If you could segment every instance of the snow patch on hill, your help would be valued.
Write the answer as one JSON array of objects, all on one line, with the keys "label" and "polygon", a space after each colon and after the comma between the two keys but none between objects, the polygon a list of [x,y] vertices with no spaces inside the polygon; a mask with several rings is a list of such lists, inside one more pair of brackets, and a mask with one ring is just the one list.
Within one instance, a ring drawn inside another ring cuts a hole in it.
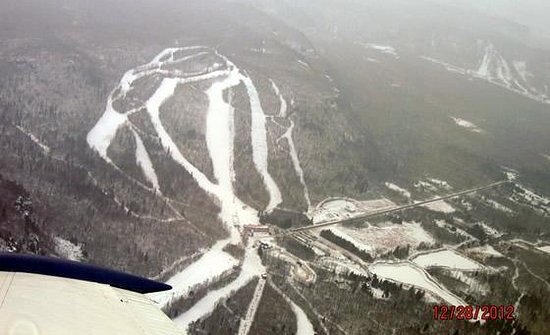
[{"label": "snow patch on hill", "polygon": [[385,185],[387,188],[400,194],[405,197],[409,199],[411,198],[411,193],[407,190],[396,185],[392,183],[386,182]]},{"label": "snow patch on hill", "polygon": [[483,130],[473,123],[464,119],[459,118],[452,116],[451,115],[451,119],[455,122],[455,124],[459,126],[467,129],[473,132],[478,133],[483,133]]},{"label": "snow patch on hill", "polygon": [[80,261],[84,258],[81,245],[76,245],[71,242],[60,237],[55,237],[54,240],[55,246],[55,250],[57,254],[64,258],[75,261]]}]

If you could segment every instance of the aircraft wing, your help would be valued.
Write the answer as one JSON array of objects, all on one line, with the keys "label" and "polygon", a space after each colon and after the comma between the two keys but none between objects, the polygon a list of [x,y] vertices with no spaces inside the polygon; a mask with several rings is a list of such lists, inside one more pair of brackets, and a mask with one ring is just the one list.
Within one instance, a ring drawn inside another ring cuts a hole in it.
[{"label": "aircraft wing", "polygon": [[[108,270],[106,275],[95,267],[90,267],[93,271],[86,274],[86,269],[90,270],[89,266],[74,262],[63,261],[41,257],[0,254],[0,334],[21,335],[160,335],[184,334],[183,332],[142,293],[153,292],[169,286],[138,277]],[[27,266],[24,259],[40,263],[47,262],[46,271],[20,271]],[[61,272],[67,264],[74,271],[73,275]],[[123,279],[134,279],[126,288]],[[123,277],[113,279],[112,274],[119,274]],[[81,277],[84,272],[85,278],[74,279]]]}]

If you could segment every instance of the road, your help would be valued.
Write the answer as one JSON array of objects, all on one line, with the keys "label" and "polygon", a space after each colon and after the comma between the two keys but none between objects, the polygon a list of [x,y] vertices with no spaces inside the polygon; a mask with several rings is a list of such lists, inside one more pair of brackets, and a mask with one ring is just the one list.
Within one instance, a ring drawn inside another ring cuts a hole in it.
[{"label": "road", "polygon": [[345,223],[360,219],[368,219],[400,211],[425,205],[431,203],[441,201],[459,196],[492,188],[510,182],[509,180],[503,180],[479,187],[474,188],[432,199],[410,204],[405,205],[383,210],[365,214],[339,220],[330,221],[308,226],[290,229],[287,232],[295,232],[315,229],[328,226]]}]

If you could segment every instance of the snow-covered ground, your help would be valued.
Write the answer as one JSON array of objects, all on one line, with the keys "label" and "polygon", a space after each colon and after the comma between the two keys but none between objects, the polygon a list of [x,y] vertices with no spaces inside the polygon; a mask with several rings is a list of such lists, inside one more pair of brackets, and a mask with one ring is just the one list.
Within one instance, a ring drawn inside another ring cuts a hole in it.
[{"label": "snow-covered ground", "polygon": [[441,180],[434,178],[428,178],[428,181],[432,184],[440,188],[447,190],[451,190],[452,188],[450,184],[446,181]]},{"label": "snow-covered ground", "polygon": [[60,237],[55,237],[54,240],[56,253],[64,258],[75,261],[79,261],[83,259],[83,255],[81,245],[76,245],[71,242]]},{"label": "snow-covered ground", "polygon": [[[229,284],[219,289],[210,292],[196,303],[187,311],[175,318],[175,321],[178,326],[185,330],[189,327],[190,323],[211,313],[215,308],[218,302],[229,297],[233,293],[240,288],[244,286],[254,278],[265,272],[265,268],[262,264],[261,260],[258,254],[258,249],[253,247],[253,243],[249,243],[246,250],[240,274],[236,279]],[[196,272],[206,271],[209,268],[202,268],[202,270],[197,270]]]},{"label": "snow-covered ground", "polygon": [[483,222],[481,222],[477,223],[481,226],[487,235],[497,238],[497,237],[501,237],[503,234],[496,229],[490,226]]},{"label": "snow-covered ground", "polygon": [[346,234],[345,232],[338,228],[332,228],[327,229],[337,236],[351,243],[357,248],[366,252],[373,252],[374,248],[361,242]]},{"label": "snow-covered ground", "polygon": [[424,207],[430,210],[435,212],[448,213],[454,213],[455,209],[449,204],[445,201],[444,200],[440,200],[422,205],[422,207]]},{"label": "snow-covered ground", "polygon": [[490,290],[489,284],[483,284],[475,277],[475,273],[470,273],[457,270],[452,270],[447,273],[452,277],[458,280],[467,285],[466,293],[470,294],[472,293],[476,294],[480,294],[478,293],[484,294]]},{"label": "snow-covered ground", "polygon": [[[131,127],[136,141],[136,161],[148,181],[158,190],[158,177],[136,126],[129,121],[128,116],[141,108],[145,108],[161,145],[168,155],[194,178],[198,185],[221,206],[220,219],[230,233],[230,238],[217,242],[192,264],[167,281],[174,288],[170,291],[149,295],[161,306],[188,293],[189,289],[197,285],[208,283],[238,265],[238,261],[222,250],[228,243],[241,243],[238,227],[247,224],[259,224],[258,213],[236,196],[233,187],[235,182],[233,141],[234,137],[234,107],[223,98],[225,93],[240,84],[244,84],[250,104],[252,157],[256,169],[262,177],[264,185],[270,197],[266,210],[271,210],[281,203],[282,197],[277,185],[269,173],[266,119],[257,90],[251,78],[228,59],[214,50],[199,46],[181,48],[169,48],[162,51],[150,62],[127,71],[108,98],[104,114],[88,134],[87,139],[89,146],[108,162],[116,167],[108,156],[108,149],[120,127]],[[209,107],[205,109],[206,119],[206,143],[211,160],[215,180],[211,180],[185,157],[162,123],[160,116],[162,105],[179,90],[188,88],[188,84],[201,82],[211,86],[205,91]],[[248,247],[239,277],[228,285],[210,293],[177,319],[185,327],[192,321],[211,312],[215,303],[248,282],[253,276],[261,274],[264,270],[254,249]],[[131,91],[136,80],[160,77],[160,81],[154,93],[139,106],[126,110],[116,110],[114,103],[123,98]],[[196,60],[200,56],[210,56],[212,63],[199,72],[187,73],[173,68]],[[280,113],[286,114],[286,106],[282,105]]]},{"label": "snow-covered ground", "polygon": [[389,200],[384,198],[373,200],[360,201],[349,198],[330,198],[322,201],[314,208],[309,213],[312,218],[314,223],[317,223],[343,219],[390,208],[397,206]]},{"label": "snow-covered ground", "polygon": [[514,184],[518,189],[514,189],[513,193],[509,198],[516,203],[528,206],[539,213],[543,215],[550,216],[550,199],[547,198],[537,193],[518,183]]},{"label": "snow-covered ground", "polygon": [[305,312],[297,305],[283,292],[270,282],[271,285],[289,304],[292,310],[295,315],[297,324],[297,330],[296,335],[312,335],[316,334],[316,333],[312,324],[308,318]]},{"label": "snow-covered ground", "polygon": [[411,261],[424,268],[435,267],[445,267],[453,269],[464,270],[476,270],[484,268],[482,265],[454,251],[450,250],[443,250],[421,254],[412,258]]},{"label": "snow-covered ground", "polygon": [[313,211],[311,215],[314,223],[318,223],[323,222],[336,220],[345,218],[349,218],[355,216],[357,212],[357,205],[355,201],[351,199],[335,199],[330,201],[324,202],[318,205]]},{"label": "snow-covered ground", "polygon": [[190,289],[197,285],[207,282],[220,276],[239,264],[237,260],[222,250],[229,240],[223,240],[216,243],[211,249],[206,252],[196,261],[169,279],[166,283],[172,286],[172,290],[168,291],[150,294],[149,297],[161,307],[166,306],[172,300],[188,294]]},{"label": "snow-covered ground", "polygon": [[477,133],[481,133],[484,131],[483,130],[473,123],[464,119],[452,116],[451,115],[451,119],[455,122],[455,124],[459,126],[467,129],[473,132]]},{"label": "snow-covered ground", "polygon": [[421,58],[427,61],[443,66],[447,71],[468,77],[469,79],[476,78],[480,79],[531,99],[543,103],[550,104],[550,97],[548,93],[547,85],[537,87],[533,86],[536,79],[532,73],[527,70],[528,66],[527,62],[515,60],[507,61],[491,42],[487,42],[479,41],[479,47],[483,54],[478,65],[475,69],[468,69],[440,60],[431,57],[423,56]]},{"label": "snow-covered ground", "polygon": [[464,301],[441,285],[433,278],[422,269],[408,262],[391,263],[383,262],[378,262],[373,264],[369,268],[370,271],[379,277],[417,287],[431,292],[435,294],[447,303],[451,305],[467,305]]},{"label": "snow-covered ground", "polygon": [[489,206],[500,211],[504,212],[508,214],[514,214],[514,211],[511,209],[505,206],[494,200],[482,196],[481,198],[483,202],[487,204]]},{"label": "snow-covered ground", "polygon": [[289,300],[291,308],[296,317],[297,323],[297,330],[296,335],[311,335],[315,334],[315,332],[313,326],[305,313],[300,307],[293,302]]},{"label": "snow-covered ground", "polygon": [[381,53],[391,55],[395,57],[395,58],[399,58],[399,56],[395,48],[391,46],[369,43],[367,43],[363,45],[368,49],[376,50],[377,51]]},{"label": "snow-covered ground", "polygon": [[369,252],[382,253],[393,250],[399,246],[404,246],[408,244],[413,249],[421,243],[431,244],[435,243],[433,237],[422,228],[420,223],[414,222],[404,222],[401,224],[394,224],[389,222],[387,223],[373,225],[363,228],[358,228],[342,225],[338,226],[337,230],[354,240],[359,248],[368,248]]},{"label": "snow-covered ground", "polygon": [[469,249],[469,252],[471,252],[485,255],[489,256],[500,257],[505,257],[501,253],[496,250],[490,245],[487,244],[482,246]]},{"label": "snow-covered ground", "polygon": [[153,186],[154,190],[160,191],[159,181],[153,166],[152,162],[148,153],[144,145],[142,140],[135,130],[132,129],[136,144],[136,163],[141,169],[145,177]]},{"label": "snow-covered ground", "polygon": [[385,185],[387,188],[400,194],[405,197],[409,199],[411,198],[411,193],[407,190],[396,185],[392,183],[386,182]]},{"label": "snow-covered ground", "polygon": [[332,257],[323,257],[318,260],[318,264],[322,265],[325,268],[330,271],[333,271],[338,274],[344,274],[353,273],[359,275],[367,275],[366,271],[359,266],[357,264],[342,256],[342,257],[337,259],[331,256]]},{"label": "snow-covered ground", "polygon": [[468,239],[474,239],[476,238],[462,229],[448,223],[443,220],[435,220],[435,223],[438,227],[447,229],[449,232],[458,234]]},{"label": "snow-covered ground", "polygon": [[269,203],[266,208],[266,211],[271,211],[282,202],[282,196],[278,187],[268,170],[268,147],[267,142],[266,119],[264,112],[261,105],[259,94],[250,77],[241,74],[240,80],[245,86],[249,96],[250,107],[251,111],[251,132],[253,155],[253,161],[257,170],[262,177],[265,187],[269,194],[270,198]]}]

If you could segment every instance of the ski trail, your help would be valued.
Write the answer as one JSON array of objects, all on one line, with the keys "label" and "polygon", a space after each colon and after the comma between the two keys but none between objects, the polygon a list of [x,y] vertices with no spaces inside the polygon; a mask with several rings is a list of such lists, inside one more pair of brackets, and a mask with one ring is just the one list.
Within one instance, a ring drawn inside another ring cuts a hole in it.
[{"label": "ski trail", "polygon": [[280,102],[280,106],[279,117],[286,117],[287,115],[287,103],[280,91],[279,87],[278,87],[274,81],[270,79],[271,84],[273,89],[275,93],[279,98]]},{"label": "ski trail", "polygon": [[[222,207],[220,217],[228,223],[238,224],[244,220],[251,222],[257,221],[250,217],[245,217],[246,214],[253,215],[253,210],[237,199],[234,193],[233,184],[235,178],[234,167],[234,109],[231,105],[224,101],[223,95],[226,90],[238,85],[240,82],[240,73],[236,67],[232,67],[230,73],[224,80],[216,82],[206,91],[209,100],[209,104],[207,114],[207,134],[206,138],[207,146],[212,162],[214,175],[218,182],[219,190],[219,196]],[[238,208],[243,208],[244,205],[244,213],[237,213]],[[237,236],[233,236],[233,241],[238,242],[240,238]],[[238,233],[233,228],[232,232]]]},{"label": "ski trail", "polygon": [[520,294],[518,298],[514,304],[514,313],[517,317],[519,313],[519,308],[521,299],[522,299],[525,294],[525,292],[519,289],[516,282],[519,277],[519,268],[517,263],[519,262],[515,261],[514,262],[515,268],[515,272],[513,277],[512,280],[512,285],[516,291],[520,292]]},{"label": "ski trail", "polygon": [[141,169],[146,179],[152,184],[154,189],[158,192],[160,192],[160,189],[157,175],[154,169],[152,162],[140,136],[139,136],[135,130],[131,129],[135,139],[136,143],[136,163]]},{"label": "ski trail", "polygon": [[241,321],[239,325],[238,335],[248,335],[260,302],[265,286],[266,280],[263,278],[261,278],[258,283],[254,292],[252,300],[250,303],[245,316]]},{"label": "ski trail", "polygon": [[290,120],[291,125],[283,135],[282,138],[285,138],[287,141],[289,146],[291,159],[296,173],[299,178],[300,182],[302,185],[304,192],[304,197],[307,203],[308,211],[312,208],[310,199],[309,192],[307,185],[305,181],[304,173],[301,167],[301,165],[293,139],[292,134],[293,136],[293,130],[295,126],[293,120]]},{"label": "ski trail", "polygon": [[283,292],[275,285],[270,281],[269,283],[272,288],[279,293],[290,306],[292,310],[296,317],[297,323],[297,330],[296,335],[314,335],[315,333],[314,328],[307,316],[305,312],[297,305]]},{"label": "ski trail", "polygon": [[169,279],[166,283],[172,286],[172,290],[157,293],[147,294],[159,307],[165,307],[171,302],[189,293],[190,289],[197,285],[202,284],[213,278],[219,277],[227,271],[238,265],[238,261],[222,250],[228,244],[229,239],[219,241],[205,253],[196,261]]},{"label": "ski trail", "polygon": [[211,313],[220,301],[228,297],[235,291],[249,283],[254,277],[259,276],[265,272],[265,268],[262,264],[256,248],[253,248],[253,243],[250,243],[246,250],[245,255],[240,274],[237,278],[225,287],[210,292],[200,300],[190,309],[181,315],[174,319],[175,323],[182,329],[187,332],[189,325],[193,322]]},{"label": "ski trail", "polygon": [[[308,209],[308,213],[311,208],[311,202],[307,185],[305,181],[304,173],[301,165],[293,139],[293,132],[295,125],[293,120],[289,118],[291,125],[281,137],[286,139],[289,146],[291,159],[293,164],[294,169],[299,179],[304,191],[304,197],[306,201]],[[286,117],[287,113],[287,104],[278,87],[272,79],[271,81],[272,87],[274,91],[278,96],[280,101],[280,108],[279,117]]]},{"label": "ski trail", "polygon": [[50,148],[37,138],[34,134],[30,132],[25,130],[23,127],[16,125],[15,126],[15,127],[30,139],[37,145],[38,145],[45,154],[49,154],[50,152]]},{"label": "ski trail", "polygon": [[242,75],[242,80],[247,90],[250,99],[251,117],[251,132],[253,155],[253,161],[257,170],[262,177],[265,186],[270,196],[270,200],[266,208],[266,212],[271,212],[274,208],[282,202],[282,195],[276,183],[268,171],[268,147],[267,142],[266,119],[264,112],[262,108],[257,90],[249,76]]}]

